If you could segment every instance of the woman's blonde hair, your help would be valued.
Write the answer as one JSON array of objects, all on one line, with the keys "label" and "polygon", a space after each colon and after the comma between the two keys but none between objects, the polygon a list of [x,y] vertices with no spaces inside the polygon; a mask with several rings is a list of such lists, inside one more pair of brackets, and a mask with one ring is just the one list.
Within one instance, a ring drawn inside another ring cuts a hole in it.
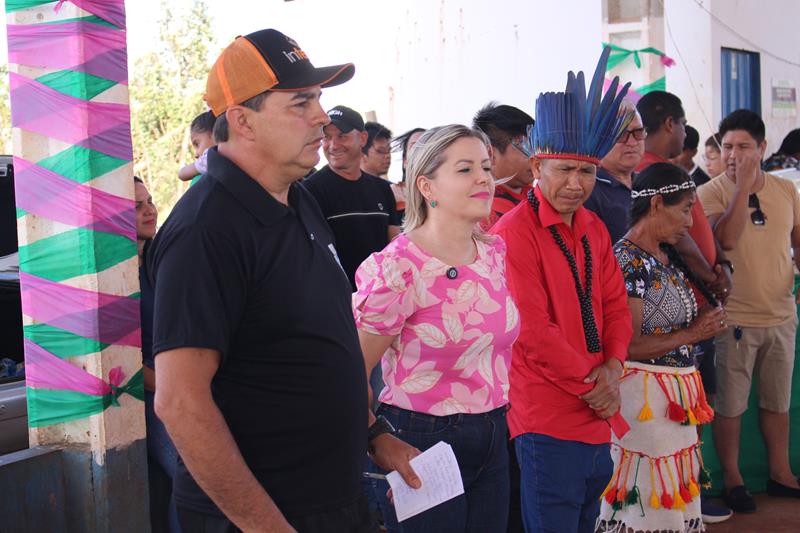
[{"label": "woman's blonde hair", "polygon": [[[472,138],[477,139],[489,147],[489,139],[482,131],[459,124],[452,124],[427,130],[413,146],[409,153],[406,172],[406,201],[405,218],[403,224],[403,232],[408,233],[422,225],[427,219],[429,206],[416,183],[419,176],[424,176],[431,180],[435,179],[435,174],[444,162],[446,150],[457,141],[464,138]],[[482,239],[486,237],[476,223],[475,237]]]}]

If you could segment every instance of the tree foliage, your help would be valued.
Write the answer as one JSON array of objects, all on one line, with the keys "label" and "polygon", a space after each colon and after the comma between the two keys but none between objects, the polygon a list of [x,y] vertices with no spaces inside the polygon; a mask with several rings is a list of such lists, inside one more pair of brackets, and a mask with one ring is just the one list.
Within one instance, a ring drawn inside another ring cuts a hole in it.
[{"label": "tree foliage", "polygon": [[196,0],[188,11],[176,14],[166,1],[162,1],[158,41],[150,52],[138,59],[132,67],[130,79],[131,113],[135,174],[145,181],[162,215],[161,221],[186,189],[187,184],[177,178],[178,167],[193,160],[189,137],[189,124],[195,116],[207,109],[202,99],[210,63],[210,52],[217,52],[207,5],[204,0]]}]

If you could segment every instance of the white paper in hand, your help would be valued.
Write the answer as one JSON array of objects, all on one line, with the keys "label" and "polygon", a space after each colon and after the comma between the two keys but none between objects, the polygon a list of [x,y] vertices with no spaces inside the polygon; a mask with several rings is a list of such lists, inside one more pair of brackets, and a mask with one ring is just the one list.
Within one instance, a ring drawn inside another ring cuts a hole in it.
[{"label": "white paper in hand", "polygon": [[387,476],[387,480],[392,490],[395,509],[398,521],[402,521],[416,515],[437,505],[464,493],[463,483],[457,461],[450,445],[441,441],[435,445],[411,460],[410,464],[422,482],[421,489],[413,489],[405,483],[397,471],[390,472]]}]

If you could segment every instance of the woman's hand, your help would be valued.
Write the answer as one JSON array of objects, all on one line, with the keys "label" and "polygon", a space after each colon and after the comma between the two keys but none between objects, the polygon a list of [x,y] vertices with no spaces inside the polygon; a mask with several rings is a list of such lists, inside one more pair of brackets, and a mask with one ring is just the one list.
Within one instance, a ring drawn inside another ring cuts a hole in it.
[{"label": "woman's hand", "polygon": [[698,342],[715,336],[726,329],[725,321],[727,317],[725,310],[720,306],[716,307],[706,307],[701,310],[699,315],[691,324],[688,329],[692,335],[692,342]]}]

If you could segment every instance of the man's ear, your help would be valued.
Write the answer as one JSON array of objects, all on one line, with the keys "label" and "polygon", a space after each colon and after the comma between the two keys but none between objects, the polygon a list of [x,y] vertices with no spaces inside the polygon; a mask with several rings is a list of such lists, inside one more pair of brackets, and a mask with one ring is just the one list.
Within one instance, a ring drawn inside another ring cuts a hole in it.
[{"label": "man's ear", "polygon": [[234,132],[237,136],[242,137],[248,140],[253,140],[255,136],[250,120],[250,115],[246,107],[236,105],[231,107],[225,112],[228,123],[229,131]]},{"label": "man's ear", "polygon": [[368,139],[368,133],[365,131],[361,131],[360,134],[360,147],[363,149]]},{"label": "man's ear", "polygon": [[534,179],[541,179],[541,167],[543,163],[543,160],[534,156],[530,156],[529,161],[530,166]]}]

